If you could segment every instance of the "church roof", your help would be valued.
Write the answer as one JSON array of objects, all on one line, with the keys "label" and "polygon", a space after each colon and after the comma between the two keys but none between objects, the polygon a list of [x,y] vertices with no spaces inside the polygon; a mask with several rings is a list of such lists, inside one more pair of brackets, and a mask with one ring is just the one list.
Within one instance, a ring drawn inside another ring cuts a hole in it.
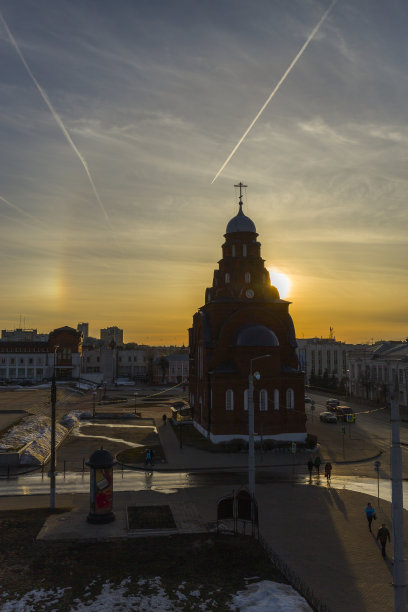
[{"label": "church roof", "polygon": [[245,215],[242,211],[242,201],[240,201],[239,204],[240,209],[237,215],[231,219],[227,225],[226,234],[238,232],[249,232],[256,233],[256,229],[255,225],[251,219]]},{"label": "church roof", "polygon": [[276,347],[280,345],[277,337],[273,331],[263,325],[255,324],[251,324],[246,326],[245,326],[239,330],[236,342],[236,346],[255,346]]}]

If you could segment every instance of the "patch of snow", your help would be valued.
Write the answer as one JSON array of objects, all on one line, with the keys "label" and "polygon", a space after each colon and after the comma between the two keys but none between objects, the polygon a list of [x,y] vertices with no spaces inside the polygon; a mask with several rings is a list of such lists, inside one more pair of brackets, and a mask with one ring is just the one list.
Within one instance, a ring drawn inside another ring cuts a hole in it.
[{"label": "patch of snow", "polygon": [[[51,425],[51,421],[50,417],[42,416],[30,416],[25,418],[16,425],[10,429],[8,433],[3,437],[0,443],[0,451],[19,449],[29,443],[29,447],[22,453],[20,461],[23,464],[41,464],[48,455],[50,451]],[[67,435],[67,429],[60,424],[56,424],[56,445]]]},{"label": "patch of snow", "polygon": [[231,603],[229,604],[230,610],[236,611],[255,612],[269,612],[272,610],[275,612],[312,612],[312,610],[304,598],[302,597],[289,585],[265,580],[248,585],[245,591],[240,591],[232,597]]},{"label": "patch of snow", "polygon": [[48,590],[42,589],[29,591],[19,599],[14,599],[2,602],[1,607],[1,612],[31,612],[38,609],[37,604],[40,603],[43,610],[50,609],[56,609],[54,606],[58,605],[58,601],[63,595],[66,589],[62,588]]},{"label": "patch of snow", "polygon": [[[154,609],[163,612],[179,612],[180,608],[175,603],[171,601],[164,589],[160,577],[149,579],[142,578],[135,582],[128,576],[117,585],[107,581],[101,585],[100,594],[89,593],[89,587],[95,585],[99,581],[95,579],[84,590],[83,598],[87,601],[76,598],[71,605],[70,612],[102,612],[137,610],[141,612],[149,612]],[[250,585],[245,590],[234,594],[228,607],[232,611],[259,612],[312,612],[305,600],[289,585],[267,581],[261,581]],[[19,598],[7,598],[12,596],[7,593],[0,595],[0,607],[2,612],[32,612],[38,609],[46,611],[58,610],[60,601],[66,589],[59,588],[49,590],[41,589],[32,590]],[[194,600],[194,608],[203,612],[209,612],[217,608],[218,604],[213,598],[209,598],[210,593],[205,593],[207,598],[200,601]],[[129,592],[129,587],[131,583],[151,590],[149,594],[134,594]],[[183,581],[176,589],[175,594],[180,602],[188,599],[180,590],[186,589]],[[203,594],[198,590],[189,592],[188,597],[201,598]]]}]

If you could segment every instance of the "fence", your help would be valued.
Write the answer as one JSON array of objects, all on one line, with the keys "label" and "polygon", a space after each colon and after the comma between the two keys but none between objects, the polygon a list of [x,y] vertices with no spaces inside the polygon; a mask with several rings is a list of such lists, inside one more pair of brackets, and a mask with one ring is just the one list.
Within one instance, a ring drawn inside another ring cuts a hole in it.
[{"label": "fence", "polygon": [[269,557],[273,563],[288,581],[292,587],[302,595],[306,600],[315,612],[330,612],[328,605],[320,601],[311,588],[304,583],[301,579],[279,556],[264,539],[260,533],[259,535],[259,540],[263,547],[267,552]]}]

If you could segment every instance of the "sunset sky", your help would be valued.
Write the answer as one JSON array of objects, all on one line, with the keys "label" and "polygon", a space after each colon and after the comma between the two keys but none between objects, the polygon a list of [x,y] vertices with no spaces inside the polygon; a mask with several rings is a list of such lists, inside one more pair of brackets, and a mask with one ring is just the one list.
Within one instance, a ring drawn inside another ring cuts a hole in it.
[{"label": "sunset sky", "polygon": [[99,337],[99,328],[116,325],[124,329],[124,340],[153,344],[188,343],[187,330],[218,265],[226,224],[238,211],[235,182],[248,184],[243,210],[256,224],[266,265],[290,278],[289,298],[297,337],[328,336],[331,325],[338,340],[357,342],[408,337],[408,207],[408,77],[408,4],[402,0],[339,0],[219,177],[210,183],[330,5],[330,0],[20,0],[0,0],[0,140],[0,328],[12,329],[21,323],[47,333],[55,327],[89,321],[91,335]]}]

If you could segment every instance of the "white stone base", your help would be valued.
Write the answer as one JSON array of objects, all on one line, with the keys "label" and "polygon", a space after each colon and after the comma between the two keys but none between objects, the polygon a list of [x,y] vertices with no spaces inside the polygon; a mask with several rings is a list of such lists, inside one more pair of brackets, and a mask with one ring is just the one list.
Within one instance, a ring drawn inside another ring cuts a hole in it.
[{"label": "white stone base", "polygon": [[[259,442],[267,440],[286,441],[300,443],[306,442],[307,432],[302,433],[296,432],[298,433],[286,433],[271,435],[262,435],[262,439],[260,435],[254,435],[254,441]],[[240,439],[248,442],[248,434],[236,434],[232,435],[228,434],[222,435],[215,435],[204,429],[201,425],[194,421],[193,420],[194,427],[204,436],[209,439],[215,444]]]}]

